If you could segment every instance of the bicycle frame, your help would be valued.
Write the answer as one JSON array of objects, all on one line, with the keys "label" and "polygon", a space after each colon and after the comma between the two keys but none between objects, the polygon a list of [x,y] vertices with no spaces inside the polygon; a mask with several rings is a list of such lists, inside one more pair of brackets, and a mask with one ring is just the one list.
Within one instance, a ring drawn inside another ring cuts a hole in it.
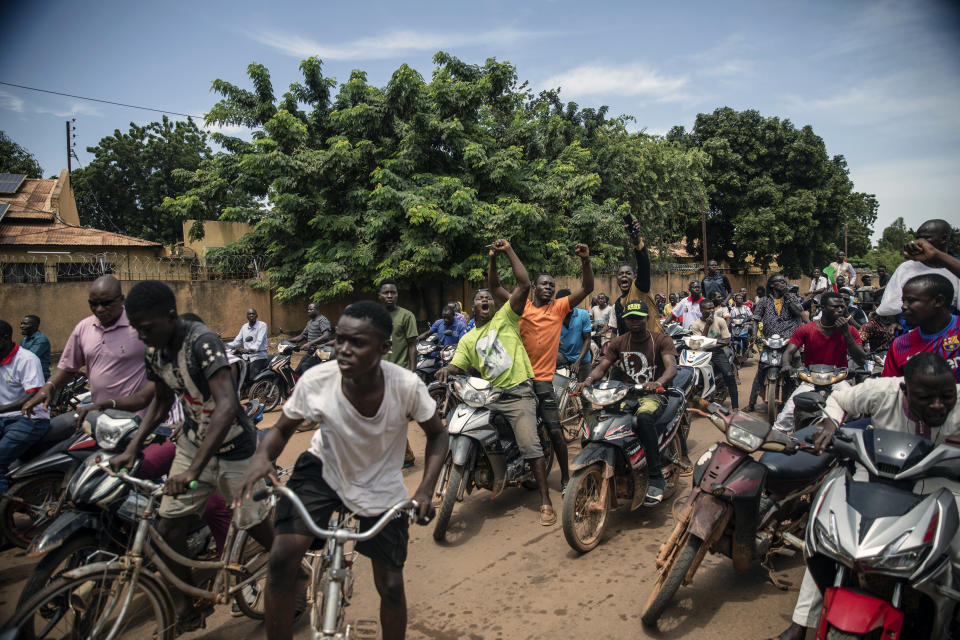
[{"label": "bicycle frame", "polygon": [[[144,558],[154,564],[163,578],[188,595],[212,601],[217,604],[224,604],[241,589],[262,577],[261,571],[266,571],[266,563],[253,570],[250,576],[229,586],[228,578],[234,576],[240,577],[247,568],[230,562],[235,554],[233,547],[239,530],[235,518],[231,521],[221,558],[215,561],[202,561],[186,557],[173,550],[152,524],[163,486],[149,481],[135,478],[121,471],[117,477],[147,492],[150,499],[148,506],[142,512],[133,543],[125,554],[103,562],[93,563],[65,573],[65,577],[78,578],[96,574],[114,566],[118,566],[130,572],[130,583],[135,585],[143,568]],[[164,556],[186,567],[197,569],[215,569],[217,573],[211,590],[204,590],[189,584],[177,577],[163,560]],[[127,613],[134,592],[132,588],[127,590],[119,613],[106,639],[111,640],[115,637]],[[117,603],[115,599],[109,602],[101,621],[107,619]],[[91,633],[91,637],[98,637],[102,630],[99,622]],[[160,549],[159,553],[146,543],[148,538]]]},{"label": "bicycle frame", "polygon": [[[258,499],[264,495],[281,494],[289,500],[313,535],[327,540],[327,554],[330,558],[330,565],[325,572],[324,595],[324,607],[319,633],[316,629],[316,623],[314,619],[314,639],[342,638],[339,629],[340,618],[342,613],[341,596],[345,591],[345,587],[352,578],[352,568],[345,564],[345,546],[347,542],[358,542],[371,539],[386,527],[392,519],[405,512],[411,519],[418,504],[412,500],[406,500],[388,509],[371,528],[363,532],[355,532],[349,527],[341,525],[353,516],[348,514],[338,521],[335,529],[331,530],[320,528],[314,521],[306,508],[294,492],[283,486],[274,486],[255,494],[253,499]],[[316,592],[317,572],[313,572],[311,583]]]}]

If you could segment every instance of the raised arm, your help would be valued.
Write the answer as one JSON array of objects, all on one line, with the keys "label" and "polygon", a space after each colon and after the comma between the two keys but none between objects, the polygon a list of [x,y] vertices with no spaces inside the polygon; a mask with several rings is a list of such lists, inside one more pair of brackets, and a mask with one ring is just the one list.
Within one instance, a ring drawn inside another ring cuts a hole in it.
[{"label": "raised arm", "polygon": [[495,302],[498,307],[507,302],[510,295],[500,282],[497,267],[497,252],[492,247],[489,252],[487,286],[493,297]]},{"label": "raised arm", "polygon": [[639,223],[634,221],[633,227],[628,227],[637,265],[635,283],[636,287],[642,292],[649,293],[651,286],[651,267],[649,255],[644,239],[639,234]]},{"label": "raised arm", "polygon": [[581,259],[582,267],[582,280],[581,287],[572,292],[569,297],[569,303],[571,308],[575,307],[593,291],[594,287],[594,275],[589,255],[589,247],[583,243],[578,243],[575,248],[575,253]]},{"label": "raised arm", "polygon": [[523,314],[529,294],[531,283],[527,272],[524,266],[510,245],[506,240],[499,240],[500,246],[499,251],[505,253],[511,265],[517,284],[510,296],[509,301],[512,311],[519,316]]}]

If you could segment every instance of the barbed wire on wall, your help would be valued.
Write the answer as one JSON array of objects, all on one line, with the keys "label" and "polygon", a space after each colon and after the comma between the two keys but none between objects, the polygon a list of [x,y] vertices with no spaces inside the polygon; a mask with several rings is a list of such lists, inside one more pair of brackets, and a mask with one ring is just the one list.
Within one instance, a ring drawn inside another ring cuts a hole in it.
[{"label": "barbed wire on wall", "polygon": [[103,275],[110,274],[121,280],[145,280],[149,279],[191,281],[208,280],[241,280],[258,279],[265,276],[265,260],[263,256],[229,256],[205,260],[189,257],[127,255],[121,252],[93,253],[0,255],[0,283],[29,283],[91,281]]}]

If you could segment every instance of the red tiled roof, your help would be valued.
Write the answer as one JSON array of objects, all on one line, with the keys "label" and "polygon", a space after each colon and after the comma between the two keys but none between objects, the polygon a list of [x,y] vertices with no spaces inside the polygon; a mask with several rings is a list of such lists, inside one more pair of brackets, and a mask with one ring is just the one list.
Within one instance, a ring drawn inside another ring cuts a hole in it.
[{"label": "red tiled roof", "polygon": [[0,204],[5,203],[10,205],[4,217],[4,221],[23,220],[52,221],[55,217],[51,207],[51,195],[57,182],[57,179],[26,179],[15,194],[0,196]]},{"label": "red tiled roof", "polygon": [[48,224],[21,224],[11,223],[5,218],[0,227],[0,245],[47,245],[85,247],[103,246],[126,247],[142,247],[161,248],[162,244],[115,233],[91,228],[77,228],[60,223]]}]

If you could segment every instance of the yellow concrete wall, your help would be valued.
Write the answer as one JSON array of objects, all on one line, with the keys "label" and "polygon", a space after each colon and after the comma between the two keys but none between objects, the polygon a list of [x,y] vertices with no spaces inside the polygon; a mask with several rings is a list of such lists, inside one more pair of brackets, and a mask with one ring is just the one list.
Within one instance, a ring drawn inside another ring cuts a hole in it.
[{"label": "yellow concrete wall", "polygon": [[78,210],[70,181],[69,172],[64,167],[61,171],[51,196],[51,205],[54,211],[58,211],[59,215],[63,222],[76,226],[80,225]]},{"label": "yellow concrete wall", "polygon": [[203,239],[198,241],[189,240],[189,232],[196,220],[185,220],[183,224],[183,232],[184,244],[195,252],[196,256],[201,257],[205,254],[205,249],[225,246],[232,242],[238,241],[251,231],[250,224],[240,222],[208,221],[203,222],[205,234]]}]

